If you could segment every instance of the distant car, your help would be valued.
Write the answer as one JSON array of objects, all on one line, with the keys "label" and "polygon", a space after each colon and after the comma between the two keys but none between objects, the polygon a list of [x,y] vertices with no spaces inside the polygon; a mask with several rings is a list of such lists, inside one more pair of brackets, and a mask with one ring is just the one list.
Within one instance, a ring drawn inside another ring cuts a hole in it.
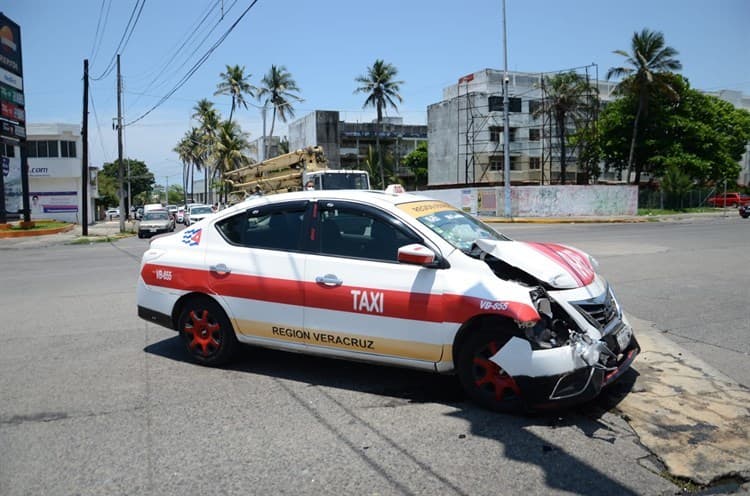
[{"label": "distant car", "polygon": [[106,211],[105,216],[110,220],[120,217],[119,208],[111,208]]},{"label": "distant car", "polygon": [[213,214],[214,213],[211,206],[207,205],[194,205],[189,208],[186,215],[185,220],[185,224],[189,226],[194,224]]},{"label": "distant car", "polygon": [[739,214],[742,218],[746,218],[750,217],[750,205],[744,205],[739,208]]},{"label": "distant car", "polygon": [[[511,411],[521,406],[544,407],[589,401],[627,370],[640,348],[614,293],[590,256],[567,245],[513,241],[460,209],[434,199],[408,194],[392,195],[363,191],[325,190],[278,194],[246,200],[178,233],[158,237],[143,254],[137,286],[138,315],[145,320],[179,331],[185,350],[197,363],[214,366],[228,362],[241,342],[304,353],[457,374],[470,399],[492,410]],[[281,358],[273,367],[281,374],[285,366]]]},{"label": "distant car", "polygon": [[733,192],[734,193],[718,194],[707,199],[707,204],[713,207],[731,207],[735,208],[746,205],[750,205],[750,195]]},{"label": "distant car", "polygon": [[176,217],[176,216],[178,209],[177,205],[167,205],[166,209],[167,209],[170,214],[174,217]]},{"label": "distant car", "polygon": [[150,237],[154,235],[175,231],[175,224],[173,218],[166,209],[162,210],[151,210],[145,213],[139,224],[138,231],[138,238]]},{"label": "distant car", "polygon": [[180,223],[181,224],[185,222],[185,214],[186,210],[184,206],[180,206],[179,208],[178,206],[175,216],[176,223]]}]

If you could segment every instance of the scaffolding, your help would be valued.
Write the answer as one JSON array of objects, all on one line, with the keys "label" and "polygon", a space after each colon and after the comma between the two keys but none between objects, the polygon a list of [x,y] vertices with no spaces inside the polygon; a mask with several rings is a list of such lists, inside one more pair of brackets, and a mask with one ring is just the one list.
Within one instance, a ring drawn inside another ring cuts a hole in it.
[{"label": "scaffolding", "polygon": [[[513,104],[509,105],[513,116],[510,128],[514,133],[509,144],[512,171],[526,170],[526,176],[535,178],[532,182],[540,184],[550,184],[559,179],[560,164],[562,159],[552,108],[553,99],[547,80],[554,75],[566,72],[576,72],[587,84],[591,85],[591,71],[595,68],[594,87],[598,84],[598,68],[595,63],[587,66],[561,71],[520,75],[516,73],[510,73],[514,81],[523,77],[526,82],[535,81],[514,94],[511,89],[510,98],[526,102],[530,109],[524,113],[519,103],[516,111]],[[491,101],[502,101],[502,92],[480,91],[471,91],[470,84],[473,80],[473,74],[461,78],[458,83],[456,97],[457,141],[456,184],[495,186],[504,182],[490,177],[493,164],[504,152],[500,130],[504,127],[502,114]],[[595,92],[587,92],[585,108],[589,111],[570,113],[566,119],[566,128],[581,129],[592,128],[595,136],[598,116],[598,100]],[[575,178],[581,169],[577,159],[586,141],[578,140],[575,146],[568,147],[565,154],[566,162],[575,168]],[[531,173],[531,161],[535,158],[539,158],[538,174]],[[538,139],[531,139],[530,134],[532,129],[538,130]],[[518,90],[519,85],[515,84],[511,87]],[[540,108],[536,112],[530,108]]]}]

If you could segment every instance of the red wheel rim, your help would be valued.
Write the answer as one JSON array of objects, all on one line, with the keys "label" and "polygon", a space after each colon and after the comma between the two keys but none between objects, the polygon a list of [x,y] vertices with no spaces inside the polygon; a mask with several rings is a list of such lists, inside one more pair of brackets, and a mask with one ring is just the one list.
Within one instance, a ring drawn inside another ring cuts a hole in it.
[{"label": "red wheel rim", "polygon": [[203,310],[199,318],[195,310],[190,310],[188,321],[184,325],[183,330],[188,339],[188,345],[191,351],[195,352],[205,357],[207,357],[214,353],[220,347],[221,341],[220,332],[221,328],[219,324],[209,320],[209,311]]},{"label": "red wheel rim", "polygon": [[499,349],[498,344],[494,341],[489,343],[475,355],[473,362],[474,377],[477,388],[489,394],[493,395],[495,401],[499,402],[509,398],[505,398],[509,390],[517,398],[521,396],[520,391],[514,379],[498,365],[489,358],[496,354]]}]

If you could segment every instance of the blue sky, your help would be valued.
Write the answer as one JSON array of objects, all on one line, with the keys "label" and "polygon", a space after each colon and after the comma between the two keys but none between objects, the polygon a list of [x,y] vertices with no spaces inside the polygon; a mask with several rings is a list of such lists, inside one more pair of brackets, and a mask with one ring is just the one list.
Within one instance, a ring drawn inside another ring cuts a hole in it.
[{"label": "blue sky", "polygon": [[[402,84],[399,111],[387,110],[410,124],[426,124],[426,106],[442,100],[442,90],[464,75],[484,68],[503,68],[502,0],[446,1],[258,0],[221,44],[173,96],[140,121],[126,128],[126,156],[146,161],[160,183],[177,183],[181,167],[171,149],[192,124],[191,109],[200,98],[210,98],[225,116],[229,116],[230,98],[212,95],[227,63],[243,65],[256,86],[272,64],[284,65],[295,78],[305,101],[295,106],[296,119],[316,109],[339,110],[346,121],[370,121],[375,117],[373,109],[362,109],[365,95],[354,93],[355,81],[378,57],[397,67]],[[705,90],[734,89],[750,95],[750,0],[632,0],[625,2],[582,0],[506,0],[508,55],[509,70],[545,72],[596,64],[602,79],[609,68],[623,62],[612,50],[628,50],[633,32],[646,28],[663,32],[667,43],[678,50],[684,74],[695,88]],[[30,122],[81,123],[83,59],[90,59],[92,77],[104,76],[137,0],[1,0],[0,11],[21,25],[27,117]],[[138,22],[121,56],[126,123],[138,118],[167,94],[252,2],[252,0],[146,0]],[[91,84],[90,146],[91,166],[115,159],[118,151],[111,120],[116,116],[116,82],[114,71]],[[253,140],[263,135],[259,109],[251,107],[236,111],[237,120]],[[277,122],[275,135],[287,135],[287,124]],[[208,13],[206,22],[199,27],[199,20]],[[176,50],[187,39],[185,50]]]}]

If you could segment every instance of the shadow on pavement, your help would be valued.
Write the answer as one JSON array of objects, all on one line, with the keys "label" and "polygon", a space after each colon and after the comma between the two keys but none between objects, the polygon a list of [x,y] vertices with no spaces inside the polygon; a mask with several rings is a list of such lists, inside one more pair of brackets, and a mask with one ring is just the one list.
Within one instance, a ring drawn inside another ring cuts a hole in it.
[{"label": "shadow on pavement", "polygon": [[[503,445],[505,456],[523,463],[537,466],[544,471],[546,485],[558,491],[569,491],[575,494],[597,496],[604,494],[637,494],[632,490],[605,473],[583,462],[580,457],[534,433],[539,428],[574,428],[589,438],[601,440],[609,434],[609,442],[614,443],[617,434],[600,418],[615,407],[634,385],[638,374],[632,369],[594,401],[577,407],[552,412],[512,415],[497,414],[480,408],[468,400],[462,390],[457,377],[453,376],[285,352],[243,345],[239,354],[227,370],[293,381],[308,385],[362,392],[392,399],[381,406],[392,407],[421,403],[436,403],[450,406],[456,409],[448,415],[467,421],[472,435],[490,439]],[[187,354],[179,337],[175,336],[147,346],[145,352],[180,362],[193,363]],[[401,447],[376,425],[368,425],[371,429],[409,457],[413,457],[407,447]],[[329,400],[335,402],[351,416],[366,423],[351,405],[346,405],[324,392]],[[463,494],[460,488],[444,480],[456,493]],[[320,412],[310,412],[316,416],[324,415]],[[445,479],[439,474],[431,474],[440,479]],[[494,459],[490,464],[502,462]]]}]

